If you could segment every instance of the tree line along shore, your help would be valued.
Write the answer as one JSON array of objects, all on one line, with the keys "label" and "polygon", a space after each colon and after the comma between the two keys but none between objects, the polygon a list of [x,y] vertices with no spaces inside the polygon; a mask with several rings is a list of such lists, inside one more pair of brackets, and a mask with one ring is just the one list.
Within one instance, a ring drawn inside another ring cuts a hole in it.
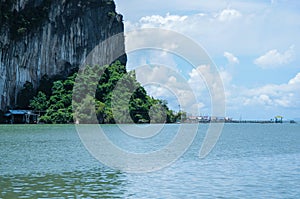
[{"label": "tree line along shore", "polygon": [[[169,123],[174,123],[187,114],[183,112],[176,112],[168,108],[167,100],[156,99],[148,95],[146,91],[136,79],[134,71],[127,72],[126,67],[118,61],[108,66],[86,66],[83,71],[76,70],[71,72],[67,78],[43,76],[37,89],[34,89],[31,82],[26,82],[17,97],[17,106],[13,109],[20,110],[28,110],[32,111],[32,116],[38,115],[38,122],[52,124],[81,123],[98,123],[102,124],[115,123],[160,123],[164,122]],[[2,123],[13,123],[5,117],[5,113],[2,112]],[[36,121],[31,121],[29,117],[29,123],[35,123]],[[27,122],[21,119],[20,123]]]}]

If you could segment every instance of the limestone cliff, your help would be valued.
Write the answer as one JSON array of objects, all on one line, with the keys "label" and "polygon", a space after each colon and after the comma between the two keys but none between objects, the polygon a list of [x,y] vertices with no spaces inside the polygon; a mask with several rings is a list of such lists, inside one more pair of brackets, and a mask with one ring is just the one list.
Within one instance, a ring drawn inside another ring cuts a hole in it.
[{"label": "limestone cliff", "polygon": [[[15,106],[17,93],[23,86],[26,81],[31,81],[36,88],[42,76],[46,74],[50,76],[58,74],[63,74],[67,75],[72,68],[77,67],[82,63],[89,52],[97,45],[113,35],[123,32],[123,27],[122,16],[115,12],[115,3],[111,0],[0,0],[0,70],[0,110],[4,110]],[[108,64],[108,57],[112,57],[116,50],[125,52],[124,41],[124,37],[114,42],[107,43],[100,48],[99,53],[99,58],[102,62]],[[126,60],[126,54],[119,59],[125,64]]]}]

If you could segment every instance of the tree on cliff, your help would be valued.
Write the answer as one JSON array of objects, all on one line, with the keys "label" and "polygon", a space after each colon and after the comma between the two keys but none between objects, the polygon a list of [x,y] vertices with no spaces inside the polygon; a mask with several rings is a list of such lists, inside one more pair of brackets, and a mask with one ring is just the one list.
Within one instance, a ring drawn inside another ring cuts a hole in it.
[{"label": "tree on cliff", "polygon": [[50,98],[47,103],[48,107],[45,115],[41,117],[41,121],[48,123],[68,123],[73,122],[72,98],[72,91],[76,74],[74,74],[63,81],[61,80],[57,81],[53,83],[52,92],[52,94]]},{"label": "tree on cliff", "polygon": [[37,95],[37,96],[34,97],[33,100],[30,101],[30,107],[34,109],[34,110],[39,112],[44,111],[48,108],[48,103],[46,94],[40,91],[39,91]]},{"label": "tree on cliff", "polygon": [[55,81],[52,86],[51,95],[47,101],[47,96],[43,92],[39,92],[37,96],[31,101],[31,106],[36,110],[46,109],[46,114],[41,117],[41,121],[48,123],[68,123],[73,122],[73,117],[80,123],[148,123],[175,122],[178,116],[168,109],[167,101],[155,99],[149,96],[145,90],[136,79],[134,71],[127,72],[126,67],[117,61],[111,65],[103,67],[95,66],[94,67],[88,66],[78,74],[76,73],[64,80]]}]

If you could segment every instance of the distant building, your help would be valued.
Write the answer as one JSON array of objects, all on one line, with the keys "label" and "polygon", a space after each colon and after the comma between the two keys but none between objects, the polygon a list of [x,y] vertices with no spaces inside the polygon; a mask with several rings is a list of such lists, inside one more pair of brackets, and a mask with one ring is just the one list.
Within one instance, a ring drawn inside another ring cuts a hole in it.
[{"label": "distant building", "polygon": [[29,110],[9,110],[8,112],[4,114],[4,116],[6,123],[13,124],[33,124],[37,123],[38,119],[38,114],[36,114]]},{"label": "distant building", "polygon": [[202,116],[198,117],[200,123],[209,123],[211,119],[210,116]]},{"label": "distant building", "polygon": [[216,122],[217,121],[217,117],[215,116],[211,116],[210,119],[211,122]]},{"label": "distant building", "polygon": [[228,117],[225,117],[225,122],[229,122],[229,123],[233,121],[233,119]]},{"label": "distant building", "polygon": [[275,123],[282,123],[283,121],[283,117],[281,116],[275,116]]}]

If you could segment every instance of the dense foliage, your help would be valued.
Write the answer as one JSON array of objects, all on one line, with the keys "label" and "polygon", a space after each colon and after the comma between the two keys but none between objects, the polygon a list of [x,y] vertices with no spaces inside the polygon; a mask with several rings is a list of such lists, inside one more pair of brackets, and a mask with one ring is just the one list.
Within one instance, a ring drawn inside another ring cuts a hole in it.
[{"label": "dense foliage", "polygon": [[[41,121],[48,123],[68,123],[72,122],[85,123],[156,123],[168,122],[169,123],[177,121],[181,114],[176,114],[168,108],[166,101],[155,99],[149,96],[143,87],[137,82],[134,71],[127,72],[126,67],[119,62],[117,62],[109,66],[100,67],[98,66],[88,66],[83,70],[70,76],[65,80],[54,81],[52,84],[51,95],[46,95],[44,86],[40,88],[38,93],[31,101],[30,105],[34,110],[43,114]],[[52,82],[48,80],[43,83],[48,86]]]},{"label": "dense foliage", "polygon": [[27,4],[25,9],[19,11],[13,10],[12,9],[13,5],[15,4],[15,0],[4,0],[4,2],[1,2],[0,7],[0,18],[1,26],[6,25],[10,31],[10,35],[11,39],[16,39],[30,31],[31,31],[39,27],[47,17],[48,15],[51,3],[51,0],[43,0],[39,6],[35,7],[31,4]]},{"label": "dense foliage", "polygon": [[[25,8],[18,11],[15,9],[13,9],[15,4],[16,4],[16,0],[0,0],[0,30],[4,25],[9,31],[11,39],[20,39],[24,35],[28,33],[36,30],[46,21],[47,21],[51,6],[55,6],[51,0],[40,0],[38,5],[32,2],[25,4]],[[79,0],[75,1],[64,1],[64,4],[74,3],[72,4],[77,7],[81,4],[81,9],[76,10],[71,8],[66,15],[66,21],[70,21],[73,16],[75,16],[74,11],[78,16],[82,12],[85,7],[89,6],[93,7],[102,6],[108,5],[114,7],[113,1],[109,0],[88,0],[82,1]],[[109,17],[113,17],[117,14],[113,11],[109,11],[107,15]]]}]

